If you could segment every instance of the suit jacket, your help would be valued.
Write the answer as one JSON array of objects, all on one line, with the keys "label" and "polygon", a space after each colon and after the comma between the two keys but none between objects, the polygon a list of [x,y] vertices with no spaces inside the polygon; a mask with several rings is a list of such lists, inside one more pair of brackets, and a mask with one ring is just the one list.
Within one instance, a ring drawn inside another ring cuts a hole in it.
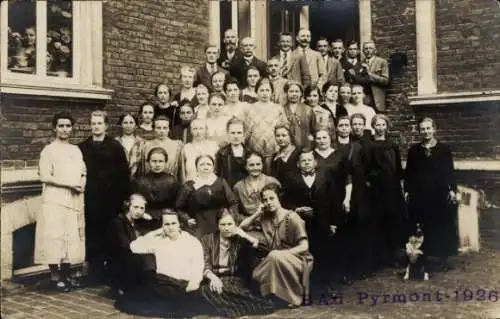
[{"label": "suit jacket", "polygon": [[[231,60],[228,57],[227,52],[225,48],[223,48],[217,61],[217,63],[220,67],[224,68],[228,71],[229,71],[229,66],[233,60],[237,60],[243,56],[243,54],[239,48],[236,48],[235,52]],[[228,65],[228,67],[226,69],[224,66],[224,64]]]},{"label": "suit jacket", "polygon": [[[293,51],[294,57],[290,72],[288,75],[288,79],[300,82],[305,86],[310,85],[322,85],[326,80],[326,67],[323,59],[320,53],[316,51],[309,48],[306,49],[305,59],[307,60],[304,66],[304,60],[300,59],[303,55],[301,50],[303,49],[298,47]],[[308,81],[308,75],[310,78]]]},{"label": "suit jacket", "polygon": [[373,98],[373,103],[375,108],[378,112],[382,112],[386,110],[386,89],[389,84],[389,68],[387,60],[377,56],[373,57],[369,66],[367,77],[367,84],[370,87]]},{"label": "suit jacket", "polygon": [[248,67],[242,54],[241,56],[233,57],[230,64],[229,71],[230,76],[236,78],[240,84],[240,88],[243,88],[247,86],[246,75],[248,68],[252,66],[256,67],[260,72],[261,77],[267,77],[267,64],[263,61],[254,56],[251,61],[250,65]]},{"label": "suit jacket", "polygon": [[272,101],[277,104],[284,105],[285,105],[287,100],[286,95],[284,91],[284,87],[287,81],[287,79],[280,77],[275,78],[277,79],[270,79],[274,89],[274,92]]},{"label": "suit jacket", "polygon": [[[195,86],[201,83],[205,85],[210,89],[212,89],[211,79],[212,75],[209,71],[206,66],[206,64],[203,64],[197,68],[195,76]],[[228,71],[221,67],[217,65],[217,72],[221,72],[225,74],[226,74],[226,81],[228,76]]]},{"label": "suit jacket", "polygon": [[358,57],[357,61],[354,65],[350,63],[346,57],[345,56],[340,59],[340,61],[344,74],[345,81],[348,83],[353,84],[361,84],[356,81],[356,76],[352,76],[348,71],[353,68],[357,75],[358,74],[359,74],[361,70],[361,61],[359,57]]},{"label": "suit jacket", "polygon": [[307,58],[303,55],[296,56],[292,49],[288,54],[286,68],[283,68],[282,59],[282,51],[272,58],[280,61],[281,77],[288,80],[293,80],[298,82],[305,86],[310,85],[310,74],[309,69],[307,65]]},{"label": "suit jacket", "polygon": [[316,225],[326,229],[330,225],[339,225],[341,218],[338,211],[333,210],[334,204],[332,190],[330,181],[326,174],[326,172],[317,170],[315,179],[313,184],[310,189],[306,184],[300,172],[298,171],[289,177],[283,185],[284,197],[284,207],[290,209],[294,209],[305,206],[313,208],[313,220]]},{"label": "suit jacket", "polygon": [[326,65],[326,80],[334,84],[335,85],[341,85],[345,83],[345,80],[344,73],[342,65],[340,61],[332,57],[328,57]]}]

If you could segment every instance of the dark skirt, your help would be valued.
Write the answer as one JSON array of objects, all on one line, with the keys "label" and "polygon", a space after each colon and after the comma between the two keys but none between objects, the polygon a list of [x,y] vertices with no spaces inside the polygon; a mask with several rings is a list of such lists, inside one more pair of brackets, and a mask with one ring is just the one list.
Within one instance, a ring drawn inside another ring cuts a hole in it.
[{"label": "dark skirt", "polygon": [[122,312],[137,316],[153,317],[172,318],[189,318],[204,314],[210,314],[213,308],[205,300],[200,294],[200,290],[187,293],[185,290],[187,286],[187,281],[175,279],[164,275],[156,275],[156,283],[143,286],[133,291],[128,291],[116,300],[115,307]]},{"label": "dark skirt", "polygon": [[243,279],[235,276],[224,276],[220,278],[223,283],[223,291],[220,295],[210,290],[209,284],[206,284],[200,287],[200,291],[203,296],[215,309],[217,316],[227,317],[231,318],[248,315],[263,315],[272,313],[274,309],[273,304],[267,301],[262,297],[252,294],[249,289],[245,287],[245,283]]},{"label": "dark skirt", "polygon": [[410,196],[409,210],[411,230],[414,228],[416,223],[420,223],[424,235],[423,250],[426,255],[437,257],[444,257],[457,255],[459,246],[458,221],[458,215],[457,206],[447,202],[446,195],[436,198],[430,196],[417,198]]}]

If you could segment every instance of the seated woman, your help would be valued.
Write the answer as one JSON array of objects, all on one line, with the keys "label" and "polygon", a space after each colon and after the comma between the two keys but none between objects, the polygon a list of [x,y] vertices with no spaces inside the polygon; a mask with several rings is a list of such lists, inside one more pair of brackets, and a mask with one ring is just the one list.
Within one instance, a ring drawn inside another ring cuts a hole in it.
[{"label": "seated woman", "polygon": [[155,271],[155,261],[153,256],[134,254],[130,249],[130,243],[139,237],[140,231],[137,224],[140,220],[147,222],[151,217],[145,213],[146,199],[140,194],[136,193],[132,193],[126,203],[126,213],[118,215],[113,221],[109,229],[110,257],[110,274],[112,286],[118,289],[118,295],[135,291],[134,289],[146,283],[151,276]]},{"label": "seated woman", "polygon": [[309,244],[304,222],[299,215],[282,207],[280,199],[281,188],[275,184],[268,184],[260,191],[263,208],[241,222],[240,227],[246,229],[255,222],[260,222],[262,229],[263,240],[262,244],[268,249],[269,253],[260,262],[253,271],[252,277],[259,285],[262,296],[273,295],[295,307],[302,304],[304,297],[304,303],[308,303],[309,274],[312,268],[312,257],[309,253]]},{"label": "seated woman", "polygon": [[133,191],[142,194],[148,202],[148,212],[152,217],[154,221],[151,226],[155,229],[161,227],[162,211],[167,208],[174,209],[176,198],[181,185],[177,181],[174,176],[164,171],[168,158],[167,152],[162,147],[155,147],[147,155],[147,162],[151,169],[146,175],[138,178],[132,186]]},{"label": "seated woman", "polygon": [[238,201],[225,180],[219,177],[214,174],[214,158],[210,155],[201,155],[196,158],[195,163],[197,171],[197,177],[193,180],[189,181],[184,184],[179,192],[176,202],[176,209],[184,213],[183,217],[187,224],[191,229],[190,231],[199,238],[206,234],[217,231],[216,214],[220,209],[225,208],[230,209],[233,214],[238,214]]},{"label": "seated woman", "polygon": [[258,245],[258,240],[249,235],[236,225],[233,215],[226,209],[222,209],[217,213],[216,220],[219,229],[216,232],[205,235],[201,240],[204,251],[204,258],[205,262],[204,277],[208,279],[208,283],[200,287],[201,294],[213,305],[220,316],[235,317],[268,313],[273,310],[272,305],[262,298],[253,295],[245,285],[245,281],[241,275],[240,263],[241,251],[242,246],[249,243],[255,247]]},{"label": "seated woman", "polygon": [[263,161],[262,156],[253,152],[248,154],[245,160],[245,168],[248,173],[248,176],[235,184],[233,190],[240,203],[240,212],[242,215],[249,216],[253,215],[261,205],[260,196],[260,192],[265,185],[273,183],[280,185],[279,181],[276,178],[263,174]]},{"label": "seated woman", "polygon": [[130,250],[137,254],[154,254],[156,259],[156,276],[154,284],[144,287],[141,294],[119,299],[116,305],[120,311],[136,315],[165,317],[180,316],[184,317],[197,315],[204,310],[204,300],[196,293],[203,278],[204,261],[203,250],[200,241],[188,233],[181,230],[179,217],[177,213],[172,211],[165,211],[162,217],[162,228],[158,229],[136,239],[130,243]]}]

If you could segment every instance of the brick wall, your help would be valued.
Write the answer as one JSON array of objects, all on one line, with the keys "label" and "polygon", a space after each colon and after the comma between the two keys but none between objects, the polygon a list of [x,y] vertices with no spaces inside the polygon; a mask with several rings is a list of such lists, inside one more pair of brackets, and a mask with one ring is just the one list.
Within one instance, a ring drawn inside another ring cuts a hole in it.
[{"label": "brick wall", "polygon": [[497,1],[491,0],[436,0],[437,68],[438,92],[472,91],[489,89],[496,90],[500,89],[500,61],[498,54],[500,47],[500,8]]},{"label": "brick wall", "polygon": [[[391,85],[388,92],[387,102],[389,115],[393,121],[391,136],[400,142],[404,156],[409,145],[418,140],[416,121],[423,116],[430,116],[436,120],[439,131],[439,138],[451,145],[456,159],[500,158],[500,140],[498,133],[500,122],[500,102],[454,104],[411,107],[408,102],[408,96],[417,94],[415,0],[406,1],[390,0],[372,0],[372,34],[382,57],[389,57],[396,52],[405,52],[408,58],[408,65],[400,70],[393,70]],[[493,41],[494,38],[500,39],[497,31],[500,24],[500,9],[494,0],[460,0],[456,1],[438,0],[436,4],[436,17],[438,60],[438,90],[457,92],[467,90],[500,89],[500,61],[496,55],[500,45],[499,41]],[[469,36],[467,32],[474,32],[478,35]]]},{"label": "brick wall", "polygon": [[73,142],[78,142],[89,135],[88,116],[92,110],[105,108],[111,116],[111,134],[116,133],[116,121],[119,114],[125,110],[136,111],[141,103],[152,97],[154,88],[157,83],[164,81],[172,84],[175,92],[179,85],[178,71],[182,65],[197,65],[202,61],[204,46],[208,40],[208,5],[204,0],[182,1],[108,1],[103,4],[103,43],[104,87],[114,90],[113,99],[105,105],[103,102],[60,98],[34,97],[4,94],[1,99],[2,137],[0,152],[2,156],[2,168],[21,168],[36,165],[41,149],[52,140],[53,132],[51,126],[51,119],[54,113],[64,110],[69,110],[77,121],[74,129]]},{"label": "brick wall", "polygon": [[114,109],[135,111],[142,102],[151,97],[155,86],[164,81],[173,84],[173,91],[177,90],[180,84],[179,73],[180,66],[191,65],[195,66],[203,60],[204,54],[204,47],[208,40],[208,5],[204,0],[174,1],[152,0],[154,1],[108,1],[103,6],[104,38],[104,85],[115,90],[112,102],[107,106]]}]

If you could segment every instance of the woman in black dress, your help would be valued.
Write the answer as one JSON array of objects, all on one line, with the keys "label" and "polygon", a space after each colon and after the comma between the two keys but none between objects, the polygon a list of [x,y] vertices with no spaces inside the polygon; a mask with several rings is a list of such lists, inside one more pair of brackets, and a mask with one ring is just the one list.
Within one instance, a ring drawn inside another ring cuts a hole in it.
[{"label": "woman in black dress", "polygon": [[154,147],[147,155],[147,161],[152,169],[147,174],[140,177],[134,182],[133,191],[143,195],[148,202],[147,209],[148,213],[153,217],[153,222],[150,229],[156,229],[161,226],[162,214],[163,209],[174,209],[176,200],[180,185],[174,176],[164,171],[168,158],[167,152],[162,147]]},{"label": "woman in black dress", "polygon": [[375,130],[374,140],[366,150],[366,158],[367,162],[366,179],[377,230],[378,239],[376,251],[379,266],[393,266],[396,261],[396,257],[399,249],[403,247],[403,238],[402,229],[404,225],[404,199],[401,184],[403,177],[403,172],[399,147],[387,138],[387,131],[390,123],[387,115],[375,115],[372,121],[372,126]]},{"label": "woman in black dress", "polygon": [[237,226],[233,216],[227,209],[222,209],[217,213],[216,220],[218,227],[218,231],[203,236],[201,240],[204,252],[204,258],[205,262],[204,275],[208,282],[200,287],[201,294],[214,306],[218,315],[231,318],[249,315],[265,314],[273,311],[273,306],[262,297],[252,294],[248,288],[246,287],[247,283],[241,272],[242,267],[243,248],[252,245],[256,248],[259,242],[258,239],[251,236]]},{"label": "woman in black dress", "polygon": [[216,167],[217,175],[227,181],[227,182],[231,188],[239,181],[245,178],[248,174],[245,167],[245,159],[248,154],[248,148],[243,144],[245,135],[245,128],[244,121],[233,116],[226,124],[226,128],[229,144],[220,149],[216,154]]},{"label": "woman in black dress", "polygon": [[291,176],[298,171],[297,164],[300,151],[295,145],[295,142],[289,125],[285,123],[276,125],[274,130],[276,142],[279,148],[278,152],[275,153],[272,158],[271,169],[271,176],[275,177],[282,184],[290,176]]},{"label": "woman in black dress", "polygon": [[229,209],[235,216],[239,216],[238,211],[238,200],[225,180],[214,175],[214,166],[215,162],[211,155],[201,155],[196,158],[195,162],[197,173],[197,177],[182,186],[176,201],[176,207],[178,211],[183,212],[183,218],[194,235],[199,238],[206,234],[214,232],[217,230],[216,214],[220,209],[225,208]]},{"label": "woman in black dress", "polygon": [[421,225],[424,235],[423,251],[425,255],[441,257],[443,269],[448,268],[446,258],[456,254],[458,250],[457,213],[456,202],[458,202],[457,187],[455,180],[452,153],[450,147],[435,138],[436,127],[434,121],[430,118],[424,118],[419,124],[419,129],[422,139],[420,143],[414,145],[409,149],[405,177],[405,190],[409,204],[410,229],[415,228],[417,223]]}]

